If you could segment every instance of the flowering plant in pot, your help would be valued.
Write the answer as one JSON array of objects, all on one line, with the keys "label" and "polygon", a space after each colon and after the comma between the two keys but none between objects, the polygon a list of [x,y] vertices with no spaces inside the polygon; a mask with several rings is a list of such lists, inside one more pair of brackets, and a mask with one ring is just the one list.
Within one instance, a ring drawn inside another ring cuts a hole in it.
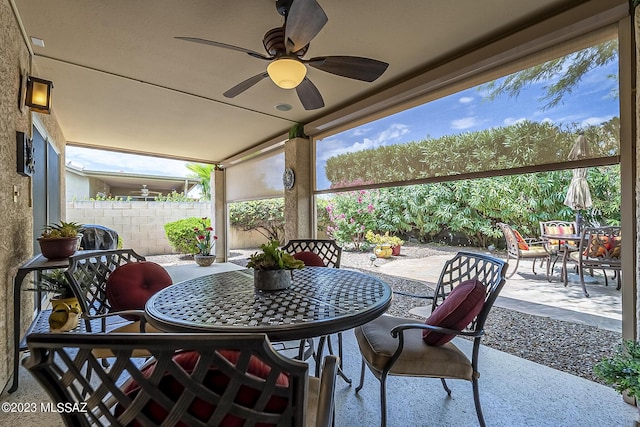
[{"label": "flowering plant in pot", "polygon": [[39,244],[43,256],[49,259],[61,259],[66,258],[74,254],[77,249],[80,236],[80,231],[84,225],[73,222],[60,221],[59,223],[53,223],[45,226],[41,235],[37,240]]},{"label": "flowering plant in pot", "polygon": [[207,266],[212,264],[215,259],[215,254],[212,253],[218,236],[213,234],[214,230],[210,225],[210,221],[207,217],[201,218],[201,226],[194,228],[197,251],[194,255],[195,262],[202,266]]},{"label": "flowering plant in pot", "polygon": [[270,240],[269,242],[261,245],[260,248],[263,252],[256,252],[251,255],[247,267],[254,269],[254,284],[256,288],[264,290],[275,290],[284,289],[290,286],[292,274],[290,270],[304,268],[305,265],[303,261],[297,260],[291,255],[279,248],[280,245],[278,240]]}]

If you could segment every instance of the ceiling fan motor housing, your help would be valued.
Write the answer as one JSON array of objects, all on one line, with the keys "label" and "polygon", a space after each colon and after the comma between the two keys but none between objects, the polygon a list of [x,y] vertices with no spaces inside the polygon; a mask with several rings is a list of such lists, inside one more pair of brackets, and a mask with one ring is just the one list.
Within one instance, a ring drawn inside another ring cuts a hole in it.
[{"label": "ceiling fan motor housing", "polygon": [[[286,54],[285,39],[285,26],[274,28],[266,32],[263,38],[263,45],[268,54],[273,57],[278,57]],[[291,54],[301,58],[307,51],[309,45],[307,45],[295,52],[291,52]]]}]

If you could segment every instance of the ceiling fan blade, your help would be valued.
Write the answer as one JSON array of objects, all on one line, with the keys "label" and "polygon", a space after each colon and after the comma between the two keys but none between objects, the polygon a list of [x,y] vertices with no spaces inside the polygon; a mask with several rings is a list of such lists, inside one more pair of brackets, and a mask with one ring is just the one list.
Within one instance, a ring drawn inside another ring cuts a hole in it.
[{"label": "ceiling fan blade", "polygon": [[318,109],[324,107],[324,102],[322,97],[319,91],[315,85],[306,77],[296,88],[296,92],[305,110],[313,110]]},{"label": "ceiling fan blade", "polygon": [[287,49],[287,53],[295,52],[303,48],[318,34],[328,21],[326,14],[316,0],[294,0],[286,17],[285,36],[285,40]]},{"label": "ceiling fan blade", "polygon": [[228,98],[233,98],[256,84],[261,81],[265,78],[268,77],[268,73],[266,71],[259,74],[249,78],[235,86],[223,93],[224,96]]},{"label": "ceiling fan blade", "polygon": [[310,59],[303,62],[317,69],[333,74],[353,79],[369,82],[373,82],[383,74],[387,68],[389,64],[384,62],[368,58],[351,56],[328,56],[326,57],[319,57]]},{"label": "ceiling fan blade", "polygon": [[268,57],[262,54],[249,49],[210,40],[192,37],[173,37],[176,39],[208,45],[223,48],[237,51],[241,52],[246,53],[251,56],[259,59],[270,60],[274,57]]}]

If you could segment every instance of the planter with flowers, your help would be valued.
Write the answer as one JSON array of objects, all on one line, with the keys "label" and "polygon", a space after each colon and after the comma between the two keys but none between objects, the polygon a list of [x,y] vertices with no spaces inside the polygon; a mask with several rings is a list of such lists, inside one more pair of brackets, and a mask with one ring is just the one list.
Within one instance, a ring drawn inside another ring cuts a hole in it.
[{"label": "planter with flowers", "polygon": [[292,276],[292,270],[304,268],[305,265],[303,261],[297,260],[291,255],[279,248],[279,242],[276,240],[270,240],[269,242],[260,246],[263,252],[257,252],[251,255],[247,267],[254,269],[254,285],[256,289],[263,290],[281,290],[290,287]]},{"label": "planter with flowers", "polygon": [[197,251],[194,255],[194,259],[199,266],[211,266],[215,260],[215,253],[214,255],[215,244],[218,237],[213,234],[214,229],[210,225],[210,220],[206,217],[201,219],[201,227],[194,228],[197,250]]},{"label": "planter with flowers", "polygon": [[81,237],[80,232],[83,226],[73,222],[66,222],[63,221],[45,226],[41,235],[37,240],[40,246],[41,252],[44,257],[51,260],[64,259],[74,254],[79,245],[79,241]]},{"label": "planter with flowers", "polygon": [[366,240],[371,244],[374,245],[374,254],[380,258],[387,258],[400,255],[400,249],[404,241],[396,236],[390,236],[388,232],[384,234],[373,233],[370,229],[365,235]]}]

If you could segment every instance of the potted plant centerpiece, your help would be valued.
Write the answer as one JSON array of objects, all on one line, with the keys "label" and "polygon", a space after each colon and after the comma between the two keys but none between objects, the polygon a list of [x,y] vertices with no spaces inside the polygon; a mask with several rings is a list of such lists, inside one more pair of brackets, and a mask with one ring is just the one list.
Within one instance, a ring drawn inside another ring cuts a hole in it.
[{"label": "potted plant centerpiece", "polygon": [[81,308],[79,302],[66,278],[62,269],[57,269],[47,273],[42,273],[40,281],[36,283],[34,287],[26,290],[43,292],[51,294],[52,298],[50,300],[52,307],[52,311],[49,318],[49,324],[52,332],[61,332],[68,331],[75,328],[78,324]]},{"label": "potted plant centerpiece", "polygon": [[257,252],[251,255],[247,267],[254,269],[254,284],[257,289],[264,290],[279,290],[288,288],[290,286],[292,277],[292,270],[304,268],[305,265],[303,261],[297,260],[291,255],[280,249],[278,240],[270,240],[269,242],[260,246],[261,252]]},{"label": "potted plant centerpiece", "polygon": [[612,357],[604,359],[594,366],[594,373],[608,383],[614,386],[615,390],[621,393],[626,393],[627,395],[636,399],[636,403],[640,402],[640,344],[632,340],[624,340],[622,344],[616,353]]},{"label": "potted plant centerpiece", "polygon": [[201,219],[201,227],[194,228],[197,249],[197,253],[194,254],[194,259],[199,266],[210,266],[215,260],[214,250],[216,241],[219,238],[213,234],[214,229],[210,225],[209,218],[205,217]]},{"label": "potted plant centerpiece", "polygon": [[42,234],[37,240],[40,246],[42,255],[48,259],[53,260],[66,258],[74,254],[78,247],[78,243],[81,236],[79,233],[83,226],[74,222],[67,222],[61,221],[58,223],[50,224],[44,227]]}]

